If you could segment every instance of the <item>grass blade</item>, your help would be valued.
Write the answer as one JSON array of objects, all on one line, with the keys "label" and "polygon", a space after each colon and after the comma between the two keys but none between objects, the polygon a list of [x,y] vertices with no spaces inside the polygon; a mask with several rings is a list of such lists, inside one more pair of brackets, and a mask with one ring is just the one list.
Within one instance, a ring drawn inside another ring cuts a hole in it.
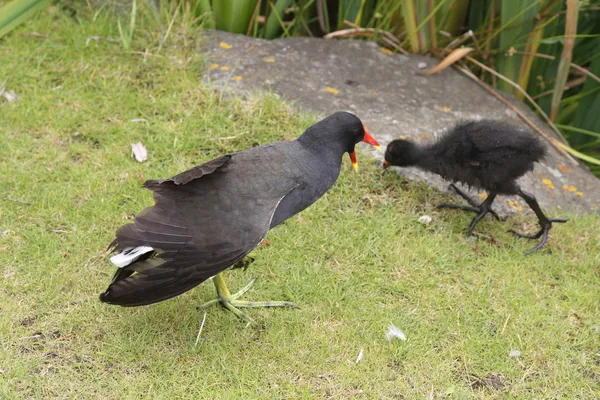
[{"label": "grass blade", "polygon": [[[501,2],[501,8],[500,21],[502,25],[498,28],[485,40],[484,45],[491,40],[497,35],[499,35],[498,51],[503,52],[514,46],[516,48],[520,37],[525,33],[531,32],[533,27],[533,20],[538,10],[538,0],[515,0],[507,1],[505,0]],[[522,56],[512,56],[506,57],[500,56],[497,60],[496,67],[496,71],[514,81],[518,81],[518,76],[522,59]],[[509,85],[499,81],[499,88],[509,92],[513,92]]]},{"label": "grass blade", "polygon": [[326,1],[324,0],[317,0],[317,18],[318,16],[319,25],[323,33],[329,33],[330,31],[329,19]]},{"label": "grass blade", "polygon": [[265,39],[272,39],[276,38],[285,27],[283,24],[283,20],[284,10],[292,4],[293,0],[278,0],[274,6],[272,2],[267,3],[271,6],[271,11],[267,20],[265,28]]},{"label": "grass blade", "polygon": [[[518,77],[518,85],[527,91],[536,54],[539,48],[544,33],[545,27],[558,17],[556,13],[546,21],[542,20],[537,21],[533,30],[528,36],[528,38],[524,54],[521,61]],[[547,10],[551,8],[555,5],[556,1],[552,0],[548,0],[544,3],[541,3],[539,7],[543,10]],[[525,99],[521,92],[516,94],[521,100]]]},{"label": "grass blade", "polygon": [[598,138],[600,138],[600,133],[594,132],[588,130],[575,127],[566,125],[556,124],[558,128],[570,131],[572,131],[584,134],[590,136]]},{"label": "grass blade", "polygon": [[567,80],[571,63],[575,41],[575,36],[577,32],[578,8],[578,0],[567,0],[567,10],[564,43],[554,88],[551,105],[550,120],[554,121],[557,114],[564,90],[564,86]]},{"label": "grass blade", "polygon": [[203,27],[207,29],[215,29],[215,23],[210,2],[210,0],[196,0],[196,4],[195,6],[194,13],[195,17],[201,17],[202,19]]},{"label": "grass blade", "polygon": [[402,6],[401,11],[403,18],[408,40],[413,53],[418,53],[421,51],[419,43],[418,33],[416,20],[417,16],[413,0],[402,0]]},{"label": "grass blade", "polygon": [[[445,13],[447,14],[447,18],[444,25],[444,31],[448,32],[453,36],[457,36],[460,32],[461,27],[465,21],[470,1],[468,0],[452,0],[449,5],[450,6],[445,7]],[[482,0],[476,0],[478,2]]]},{"label": "grass blade", "polygon": [[28,19],[48,4],[51,0],[14,0],[0,8],[0,38],[8,33],[20,24]]},{"label": "grass blade", "polygon": [[563,149],[571,154],[576,157],[589,163],[597,165],[600,165],[600,159],[587,155],[576,150],[562,143],[558,143]]},{"label": "grass blade", "polygon": [[235,33],[245,34],[248,29],[249,23],[258,0],[219,0],[217,1],[213,1],[213,12],[217,29]]}]

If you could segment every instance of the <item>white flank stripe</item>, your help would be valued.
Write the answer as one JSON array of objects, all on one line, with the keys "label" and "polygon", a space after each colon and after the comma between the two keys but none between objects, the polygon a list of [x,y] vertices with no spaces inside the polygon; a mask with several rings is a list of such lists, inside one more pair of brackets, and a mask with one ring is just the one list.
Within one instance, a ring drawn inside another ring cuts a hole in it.
[{"label": "white flank stripe", "polygon": [[129,247],[125,249],[120,253],[110,258],[110,261],[115,265],[120,268],[122,268],[129,265],[135,261],[141,256],[149,252],[154,251],[153,247],[145,246],[139,246],[134,248],[133,247]]}]

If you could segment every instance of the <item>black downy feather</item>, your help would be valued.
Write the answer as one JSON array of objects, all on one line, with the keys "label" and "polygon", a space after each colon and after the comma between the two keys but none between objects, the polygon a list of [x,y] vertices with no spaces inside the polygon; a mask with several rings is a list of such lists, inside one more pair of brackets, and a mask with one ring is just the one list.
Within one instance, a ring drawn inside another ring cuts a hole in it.
[{"label": "black downy feather", "polygon": [[513,195],[518,193],[517,179],[534,168],[534,163],[543,159],[547,150],[538,137],[531,133],[497,121],[483,120],[460,123],[443,135],[436,142],[421,146],[405,140],[395,140],[388,145],[385,158],[391,165],[406,166],[414,166],[435,173],[452,182],[460,182],[469,186],[500,194]]}]

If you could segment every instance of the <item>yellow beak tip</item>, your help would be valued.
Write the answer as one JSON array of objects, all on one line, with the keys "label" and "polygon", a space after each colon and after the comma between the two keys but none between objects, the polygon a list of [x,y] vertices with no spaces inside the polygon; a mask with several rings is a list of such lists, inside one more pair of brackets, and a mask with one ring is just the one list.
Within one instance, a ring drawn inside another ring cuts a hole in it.
[{"label": "yellow beak tip", "polygon": [[354,171],[357,172],[358,172],[358,165],[357,163],[353,163],[352,166]]},{"label": "yellow beak tip", "polygon": [[374,146],[377,150],[382,151],[382,147],[378,145],[376,146]]}]

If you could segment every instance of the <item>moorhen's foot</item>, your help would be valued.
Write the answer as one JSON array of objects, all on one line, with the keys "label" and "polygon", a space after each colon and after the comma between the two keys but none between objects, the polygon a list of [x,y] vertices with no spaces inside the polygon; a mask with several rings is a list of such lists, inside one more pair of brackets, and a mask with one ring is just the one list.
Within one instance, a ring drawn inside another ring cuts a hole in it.
[{"label": "moorhen's foot", "polygon": [[442,204],[437,207],[440,208],[448,208],[459,209],[477,213],[477,214],[472,221],[466,233],[467,237],[471,235],[475,227],[482,218],[488,213],[492,213],[491,206],[497,194],[492,192],[488,196],[480,205],[473,207],[465,206],[450,204]]},{"label": "moorhen's foot", "polygon": [[[469,208],[462,208],[466,211],[480,212],[479,208],[481,205],[476,202],[454,184],[450,184],[449,187],[457,193],[461,197],[466,201],[474,208],[476,208],[476,210]],[[490,208],[489,212],[499,221],[505,221],[507,217],[500,217],[494,210]],[[440,207],[443,208],[461,208],[459,207]]]},{"label": "moorhen's foot", "polygon": [[533,239],[537,239],[542,237],[542,240],[532,249],[524,253],[524,255],[529,255],[541,249],[546,243],[548,239],[548,235],[549,231],[552,227],[552,222],[559,223],[564,223],[568,221],[568,219],[549,218],[547,222],[541,226],[540,230],[536,234],[532,235],[523,234],[513,229],[508,230],[520,238]]},{"label": "moorhen's foot", "polygon": [[490,208],[483,205],[480,207],[474,207],[452,204],[441,204],[437,206],[438,209],[442,208],[459,209],[466,211],[475,212],[477,214],[472,221],[466,233],[467,237],[472,235],[474,229],[477,224],[487,213],[491,213]]},{"label": "moorhen's foot", "polygon": [[242,308],[275,307],[290,307],[299,309],[300,307],[293,303],[288,301],[259,301],[255,302],[239,300],[237,299],[249,291],[257,279],[254,279],[237,293],[230,295],[225,285],[224,287],[224,281],[219,273],[214,279],[217,292],[218,298],[207,302],[197,307],[197,311],[208,308],[214,305],[220,305],[234,314],[241,319],[251,324],[256,324],[256,321],[244,312],[238,309]]}]

